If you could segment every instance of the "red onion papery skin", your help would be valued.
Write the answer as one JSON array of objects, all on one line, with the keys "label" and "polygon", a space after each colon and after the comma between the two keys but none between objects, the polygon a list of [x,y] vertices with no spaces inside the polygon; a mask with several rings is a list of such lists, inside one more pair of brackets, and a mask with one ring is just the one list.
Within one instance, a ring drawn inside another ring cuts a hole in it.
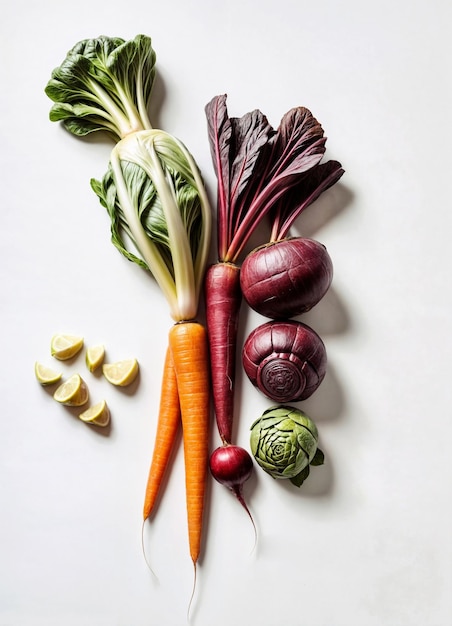
[{"label": "red onion papery skin", "polygon": [[244,370],[251,382],[255,386],[269,398],[276,402],[281,403],[303,400],[311,396],[323,380],[326,372],[327,360],[326,350],[323,342],[317,333],[307,325],[294,320],[272,321],[263,324],[254,329],[245,341],[242,353],[242,359]]},{"label": "red onion papery skin", "polygon": [[242,264],[240,277],[242,293],[249,306],[257,312],[270,319],[287,319],[307,312],[321,300],[331,285],[333,274],[333,267],[331,259],[324,245],[310,238],[297,237],[285,239],[258,247],[247,255]]}]

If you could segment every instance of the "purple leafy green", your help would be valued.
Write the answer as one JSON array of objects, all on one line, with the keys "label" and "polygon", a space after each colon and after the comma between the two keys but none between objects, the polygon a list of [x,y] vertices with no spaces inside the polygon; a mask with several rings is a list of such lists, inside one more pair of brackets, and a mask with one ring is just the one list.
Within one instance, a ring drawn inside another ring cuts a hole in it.
[{"label": "purple leafy green", "polygon": [[266,117],[257,109],[239,118],[229,118],[226,103],[226,95],[215,96],[206,107],[209,140],[214,168],[218,183],[217,189],[218,203],[218,248],[219,260],[235,262],[253,233],[265,216],[269,215],[272,223],[272,241],[286,236],[288,231],[295,220],[306,207],[319,197],[322,192],[339,180],[343,173],[340,163],[333,161],[321,164],[325,151],[326,138],[320,124],[308,109],[301,107],[292,108],[283,117],[277,130],[273,130]]},{"label": "purple leafy green", "polygon": [[218,214],[218,250],[220,261],[233,261],[229,248],[239,225],[247,208],[246,198],[249,196],[257,178],[261,161],[261,153],[267,145],[270,137],[274,132],[264,115],[258,109],[246,114],[240,118],[228,118],[225,94],[213,98],[206,108],[206,114],[208,122],[208,132],[212,158],[218,182],[217,192]]},{"label": "purple leafy green", "polygon": [[319,164],[308,170],[298,183],[290,188],[286,194],[274,204],[270,210],[270,220],[272,224],[272,230],[270,240],[273,242],[278,241],[286,237],[292,225],[305,208],[311,204],[326,190],[337,182],[341,177],[344,171],[341,165],[338,161],[331,160],[324,163]]}]

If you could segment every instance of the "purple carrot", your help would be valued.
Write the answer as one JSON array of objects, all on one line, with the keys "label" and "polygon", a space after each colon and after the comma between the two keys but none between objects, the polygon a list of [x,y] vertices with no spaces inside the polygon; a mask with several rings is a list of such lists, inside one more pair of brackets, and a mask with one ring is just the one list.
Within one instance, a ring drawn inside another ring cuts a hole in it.
[{"label": "purple carrot", "polygon": [[241,304],[240,271],[239,267],[230,263],[219,262],[213,265],[208,269],[205,280],[206,310],[206,320],[209,340],[214,409],[218,431],[223,444],[230,444],[232,440],[236,367],[237,337],[239,314]]}]

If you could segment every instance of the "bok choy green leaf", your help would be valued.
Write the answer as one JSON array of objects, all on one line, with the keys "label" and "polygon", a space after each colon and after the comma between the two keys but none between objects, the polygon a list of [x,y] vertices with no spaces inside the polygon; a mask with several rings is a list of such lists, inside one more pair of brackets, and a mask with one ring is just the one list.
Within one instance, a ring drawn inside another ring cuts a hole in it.
[{"label": "bok choy green leaf", "polygon": [[55,103],[50,112],[50,121],[62,121],[67,130],[76,135],[83,136],[98,130],[106,131],[118,140],[131,132],[151,128],[148,113],[148,106],[155,75],[155,64],[156,56],[149,36],[139,35],[129,42],[122,39],[102,36],[95,39],[87,39],[79,42],[68,52],[62,64],[53,71],[45,90],[47,95]]}]

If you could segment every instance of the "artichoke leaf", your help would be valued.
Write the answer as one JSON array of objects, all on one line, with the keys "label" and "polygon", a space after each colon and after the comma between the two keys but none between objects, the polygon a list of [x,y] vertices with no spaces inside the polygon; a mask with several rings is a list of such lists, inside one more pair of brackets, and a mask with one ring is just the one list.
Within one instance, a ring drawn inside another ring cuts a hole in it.
[{"label": "artichoke leaf", "polygon": [[325,460],[323,451],[320,449],[318,447],[313,458],[310,464],[310,465],[314,466],[318,466],[323,465]]},{"label": "artichoke leaf", "polygon": [[290,480],[295,486],[300,487],[308,477],[310,473],[310,467],[308,464],[300,473],[290,479]]}]

